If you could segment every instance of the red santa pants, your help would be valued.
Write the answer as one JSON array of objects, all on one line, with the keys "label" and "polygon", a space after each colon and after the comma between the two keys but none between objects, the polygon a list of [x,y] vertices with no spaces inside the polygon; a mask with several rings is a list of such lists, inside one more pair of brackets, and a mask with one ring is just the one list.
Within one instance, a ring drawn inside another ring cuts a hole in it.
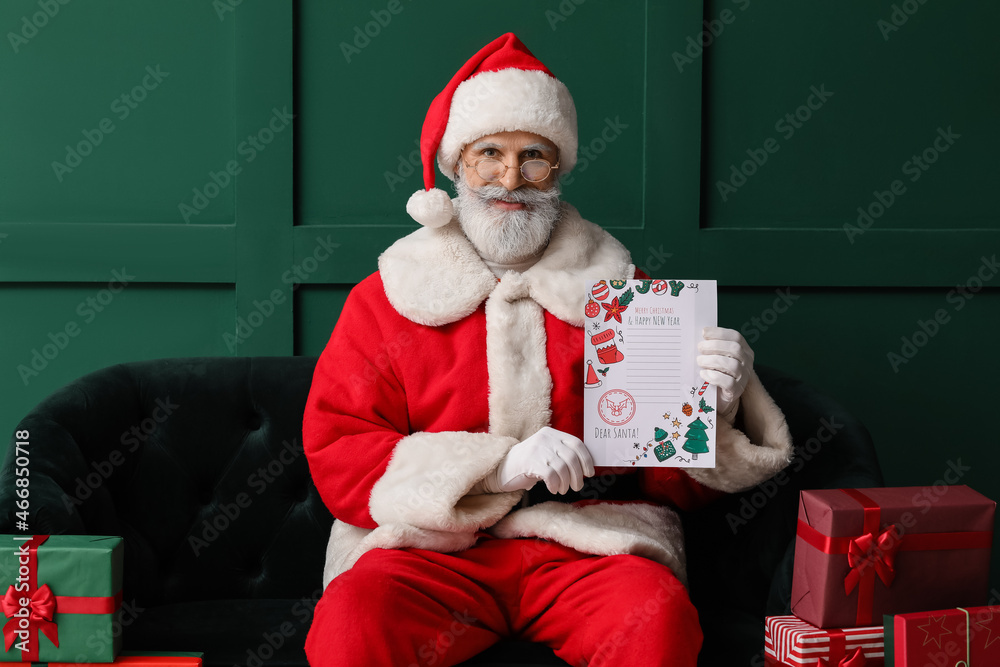
[{"label": "red santa pants", "polygon": [[594,556],[538,539],[486,539],[467,551],[445,554],[419,549],[375,549],[364,554],[351,569],[331,581],[317,607],[305,646],[310,667],[354,666],[431,667],[455,665],[483,651],[502,638],[510,637],[546,644],[572,666],[603,665],[694,667],[702,639],[697,613],[682,585],[668,567],[636,555]]}]

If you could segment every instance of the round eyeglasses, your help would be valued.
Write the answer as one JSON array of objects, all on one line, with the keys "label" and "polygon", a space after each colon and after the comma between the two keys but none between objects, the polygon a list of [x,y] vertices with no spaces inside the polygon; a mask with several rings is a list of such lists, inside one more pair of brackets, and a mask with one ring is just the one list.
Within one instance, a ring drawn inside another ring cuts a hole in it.
[{"label": "round eyeglasses", "polygon": [[[548,161],[541,159],[534,159],[523,162],[520,166],[520,173],[525,180],[531,182],[540,182],[545,180],[549,175],[552,169],[558,168],[560,164],[551,165]],[[475,163],[474,167],[479,177],[488,182],[493,182],[501,180],[507,172],[508,168],[506,164],[493,158],[484,158]],[[466,162],[466,167],[473,167]]]}]

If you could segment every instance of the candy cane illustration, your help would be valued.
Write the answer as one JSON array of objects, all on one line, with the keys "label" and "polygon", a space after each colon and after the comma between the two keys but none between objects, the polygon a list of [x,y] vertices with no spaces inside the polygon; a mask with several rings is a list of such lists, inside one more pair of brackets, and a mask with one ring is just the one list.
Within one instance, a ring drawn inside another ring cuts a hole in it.
[{"label": "candy cane illustration", "polygon": [[708,385],[709,387],[709,382],[705,382],[701,388],[698,392],[699,396],[703,395],[707,389]]}]

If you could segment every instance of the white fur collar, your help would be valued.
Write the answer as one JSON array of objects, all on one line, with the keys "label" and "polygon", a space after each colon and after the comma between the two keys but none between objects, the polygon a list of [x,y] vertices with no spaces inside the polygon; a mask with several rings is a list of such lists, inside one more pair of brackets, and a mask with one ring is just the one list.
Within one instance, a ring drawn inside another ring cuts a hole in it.
[{"label": "white fur collar", "polygon": [[[460,320],[475,311],[497,286],[497,279],[462,232],[456,217],[441,228],[421,228],[398,240],[379,256],[378,264],[388,300],[401,315],[420,324],[438,326]],[[527,284],[528,295],[544,308],[560,319],[576,326],[583,326],[587,281],[603,279],[632,279],[635,271],[628,250],[616,239],[596,224],[583,219],[572,205],[562,202],[562,213],[554,228],[548,245],[541,259],[521,275]]]}]

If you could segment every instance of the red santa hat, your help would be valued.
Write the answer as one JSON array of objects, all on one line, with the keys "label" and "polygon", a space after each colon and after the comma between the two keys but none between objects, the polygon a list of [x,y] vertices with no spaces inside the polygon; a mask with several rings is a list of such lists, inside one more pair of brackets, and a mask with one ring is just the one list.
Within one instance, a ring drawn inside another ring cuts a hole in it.
[{"label": "red santa hat", "polygon": [[454,214],[451,199],[445,191],[435,187],[435,157],[443,174],[454,181],[454,168],[465,145],[483,136],[504,131],[526,131],[545,137],[559,148],[561,173],[569,172],[576,164],[578,147],[576,110],[569,91],[524,45],[513,33],[506,33],[489,43],[465,64],[431,103],[423,125],[420,146],[423,165],[424,189],[412,194],[405,209],[418,222],[429,227],[439,227],[448,223]]}]

